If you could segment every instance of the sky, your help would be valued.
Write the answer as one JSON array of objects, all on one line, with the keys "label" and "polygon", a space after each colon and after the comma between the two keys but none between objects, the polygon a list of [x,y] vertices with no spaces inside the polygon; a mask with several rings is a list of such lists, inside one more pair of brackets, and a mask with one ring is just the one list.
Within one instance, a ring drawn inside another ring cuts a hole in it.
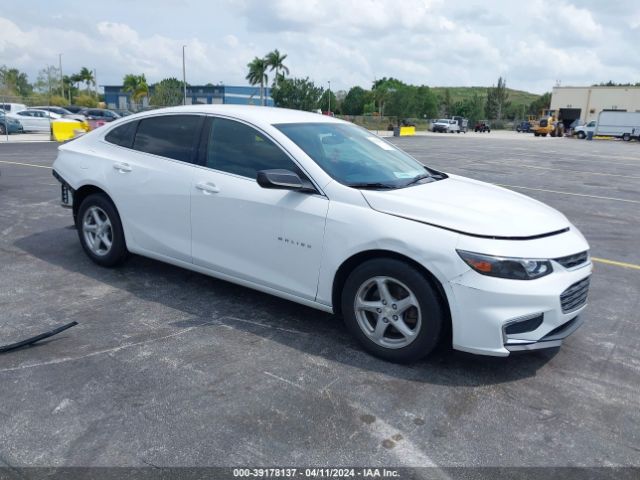
[{"label": "sky", "polygon": [[288,56],[285,62],[292,77],[310,77],[315,83],[336,90],[358,85],[369,89],[375,78],[394,77],[408,83],[435,86],[491,86],[502,75],[509,87],[541,94],[556,85],[589,85],[603,81],[640,82],[640,0],[525,1],[509,0],[458,1],[450,0],[237,0],[109,1],[35,0],[20,2],[4,2],[0,14],[0,63],[26,72],[32,82],[45,65],[57,65],[60,52],[64,74],[78,71],[83,65],[96,70],[99,85],[121,84],[125,73],[145,74],[149,84],[170,76],[182,78],[182,45],[186,45],[187,82],[191,84],[220,83],[244,86],[248,61],[277,48]]}]

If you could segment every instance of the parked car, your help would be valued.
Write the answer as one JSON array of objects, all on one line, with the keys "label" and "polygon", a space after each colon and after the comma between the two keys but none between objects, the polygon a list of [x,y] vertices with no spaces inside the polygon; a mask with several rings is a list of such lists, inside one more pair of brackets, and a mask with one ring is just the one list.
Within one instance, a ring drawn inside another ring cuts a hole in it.
[{"label": "parked car", "polygon": [[125,109],[112,109],[112,111],[116,113],[121,117],[125,117],[133,114],[134,113],[130,111]]},{"label": "parked car", "polygon": [[612,111],[603,111],[599,113],[594,134],[598,136],[620,138],[625,141],[629,141],[633,138],[639,138],[640,130],[640,112]]},{"label": "parked car", "polygon": [[527,133],[531,132],[531,123],[528,121],[521,121],[516,127],[516,131],[519,133]]},{"label": "parked car", "polygon": [[455,120],[451,119],[439,119],[432,124],[432,132],[454,133],[460,133],[460,128],[458,124]]},{"label": "parked car", "polygon": [[592,268],[586,240],[564,215],[540,202],[498,186],[445,173],[426,166],[370,131],[333,117],[278,108],[225,105],[192,105],[145,112],[121,119],[60,146],[52,173],[62,184],[62,203],[71,208],[83,250],[96,264],[110,268],[123,262],[131,252],[246,286],[328,312],[340,313],[349,329],[368,351],[388,360],[405,362],[424,357],[451,331],[453,348],[480,354],[506,356],[514,351],[556,347],[581,324]]},{"label": "parked car", "polygon": [[86,122],[81,122],[77,120],[63,118],[59,115],[55,113],[43,110],[27,109],[13,114],[9,114],[8,117],[19,120],[23,127],[25,132],[51,132],[51,121],[70,122],[78,123],[78,129],[87,130],[89,129],[85,127]]},{"label": "parked car", "polygon": [[586,138],[589,132],[595,132],[597,124],[597,121],[591,121],[584,125],[580,126],[573,129],[573,134],[577,136],[580,140]]},{"label": "parked car", "polygon": [[68,105],[64,107],[65,109],[74,114],[76,114],[83,110],[87,109],[87,107],[85,106],[72,105]]},{"label": "parked car", "polygon": [[83,122],[86,122],[86,117],[81,114],[75,114],[71,112],[65,108],[57,106],[36,106],[32,107],[29,107],[29,111],[34,109],[39,110],[43,110],[47,111],[52,112],[64,118],[68,118],[76,120]]},{"label": "parked car", "polygon": [[485,133],[484,132],[490,133],[490,131],[491,131],[489,122],[486,120],[481,120],[477,122],[476,123],[474,129],[475,132]]},{"label": "parked car", "polygon": [[0,109],[0,135],[3,135],[15,133],[23,133],[24,130],[22,125],[19,120],[8,116],[2,111]]},{"label": "parked car", "polygon": [[25,104],[13,103],[0,103],[0,110],[6,113],[11,114],[27,109],[27,106]]},{"label": "parked car", "polygon": [[62,117],[55,113],[42,110],[27,109],[8,115],[10,117],[20,121],[23,127],[25,132],[50,132],[50,122],[54,119],[59,119]]},{"label": "parked car", "polygon": [[106,109],[90,108],[79,111],[79,113],[85,116],[89,120],[97,121],[110,122],[115,120],[121,118],[116,112]]}]

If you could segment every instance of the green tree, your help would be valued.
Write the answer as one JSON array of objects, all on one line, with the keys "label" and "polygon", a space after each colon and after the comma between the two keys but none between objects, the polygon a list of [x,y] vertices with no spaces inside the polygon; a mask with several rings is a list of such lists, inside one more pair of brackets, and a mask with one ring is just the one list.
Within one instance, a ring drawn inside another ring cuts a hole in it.
[{"label": "green tree", "polygon": [[464,99],[455,103],[453,109],[453,115],[457,115],[462,116],[468,119],[470,124],[473,124],[479,120],[481,120],[485,113],[485,102],[483,97],[476,92],[474,92],[472,96]]},{"label": "green tree", "polygon": [[308,78],[286,78],[279,82],[278,87],[272,90],[272,96],[276,105],[280,107],[309,111],[317,110],[322,95],[324,91],[321,87],[318,87]]},{"label": "green tree", "polygon": [[508,98],[508,92],[506,86],[506,80],[501,77],[499,77],[497,85],[490,87],[487,91],[487,98],[485,111],[487,118],[501,120],[506,109],[509,105]]},{"label": "green tree", "polygon": [[29,83],[27,74],[22,72],[15,68],[9,68],[4,65],[0,67],[0,91],[6,95],[13,95],[25,97],[30,95],[33,91],[33,86]]},{"label": "green tree", "polygon": [[264,107],[264,85],[268,83],[268,77],[267,73],[268,65],[266,60],[258,57],[256,57],[246,66],[250,69],[246,77],[251,85],[260,85],[260,102]]},{"label": "green tree", "polygon": [[318,103],[318,108],[325,112],[331,111],[333,112],[337,112],[339,111],[337,98],[333,91],[324,90],[322,94]]},{"label": "green tree", "polygon": [[150,104],[157,106],[174,106],[182,104],[183,100],[183,82],[173,77],[164,79],[154,85],[152,94],[150,100]]},{"label": "green tree", "polygon": [[448,117],[453,116],[454,103],[451,97],[450,89],[447,88],[444,92],[444,95],[441,100],[440,105],[443,116]]},{"label": "green tree", "polygon": [[417,88],[417,97],[418,107],[417,114],[422,118],[435,118],[438,114],[438,96],[427,86],[421,86]]},{"label": "green tree", "polygon": [[144,74],[139,75],[131,74],[126,74],[123,79],[123,91],[129,93],[133,102],[136,106],[140,104],[143,98],[149,96],[149,88]]},{"label": "green tree", "polygon": [[344,114],[351,115],[361,115],[364,113],[364,109],[367,98],[367,92],[363,88],[358,86],[353,86],[348,92],[342,104],[342,109]]},{"label": "green tree", "polygon": [[271,71],[275,71],[274,82],[274,86],[277,87],[278,82],[282,79],[289,74],[289,68],[284,64],[284,60],[287,58],[287,54],[281,55],[278,49],[274,50],[266,55],[265,60],[267,66]]},{"label": "green tree", "polygon": [[89,89],[91,85],[95,85],[95,79],[92,71],[86,67],[82,67],[78,75],[83,83],[85,83],[86,87],[86,91],[89,92]]},{"label": "green tree", "polygon": [[551,92],[546,92],[537,99],[532,102],[529,106],[528,110],[529,114],[534,115],[539,115],[543,109],[550,109],[551,97]]},{"label": "green tree", "polygon": [[36,81],[34,84],[34,90],[39,93],[51,96],[53,92],[60,91],[60,78],[59,69],[51,65],[50,65],[38,71],[38,76]]},{"label": "green tree", "polygon": [[402,120],[411,117],[418,117],[419,104],[417,92],[417,88],[414,86],[403,85],[396,88],[389,88],[385,111],[385,115],[396,117],[397,124],[400,125]]}]

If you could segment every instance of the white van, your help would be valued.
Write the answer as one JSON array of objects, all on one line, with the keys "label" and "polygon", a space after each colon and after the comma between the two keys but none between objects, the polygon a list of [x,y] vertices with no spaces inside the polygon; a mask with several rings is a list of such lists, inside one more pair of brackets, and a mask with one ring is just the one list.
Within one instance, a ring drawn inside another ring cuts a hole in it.
[{"label": "white van", "polygon": [[27,109],[27,107],[25,104],[11,103],[0,103],[0,109],[4,110],[5,112],[9,114],[13,114]]}]

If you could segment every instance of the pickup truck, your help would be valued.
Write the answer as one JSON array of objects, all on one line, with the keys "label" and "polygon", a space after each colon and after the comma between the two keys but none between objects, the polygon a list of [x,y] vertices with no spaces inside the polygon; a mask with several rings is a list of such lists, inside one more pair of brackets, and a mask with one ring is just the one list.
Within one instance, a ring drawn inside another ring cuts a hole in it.
[{"label": "pickup truck", "polygon": [[460,133],[460,127],[457,121],[453,119],[439,119],[432,124],[432,132],[454,133]]},{"label": "pickup truck", "polygon": [[583,139],[587,137],[588,132],[595,132],[596,127],[597,125],[596,121],[592,121],[584,125],[574,128],[573,133],[575,135],[580,139]]}]

